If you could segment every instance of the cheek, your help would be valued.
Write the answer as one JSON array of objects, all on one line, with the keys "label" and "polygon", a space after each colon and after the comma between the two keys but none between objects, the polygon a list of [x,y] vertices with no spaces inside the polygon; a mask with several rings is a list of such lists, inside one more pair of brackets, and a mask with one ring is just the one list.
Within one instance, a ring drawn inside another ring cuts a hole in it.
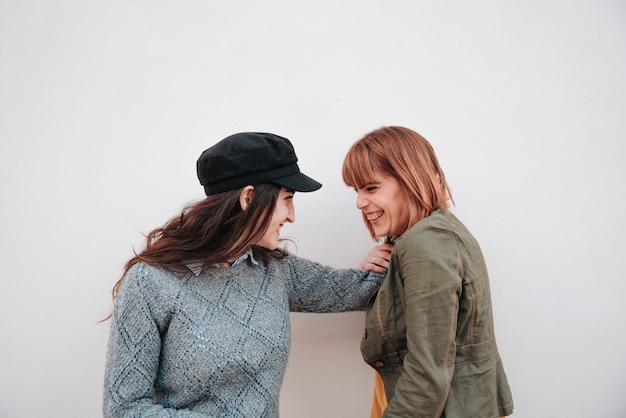
[{"label": "cheek", "polygon": [[274,223],[281,223],[288,217],[290,208],[289,207],[286,203],[282,203],[277,206],[273,216],[272,221]]},{"label": "cheek", "polygon": [[280,204],[276,206],[272,214],[271,220],[270,223],[273,224],[277,223],[277,222],[281,215],[282,209],[281,205]]},{"label": "cheek", "polygon": [[403,205],[399,205],[395,204],[390,208],[392,214],[391,219],[392,217],[392,223],[398,225],[398,224],[402,224],[404,222],[405,218],[408,219],[408,209],[407,207]]}]

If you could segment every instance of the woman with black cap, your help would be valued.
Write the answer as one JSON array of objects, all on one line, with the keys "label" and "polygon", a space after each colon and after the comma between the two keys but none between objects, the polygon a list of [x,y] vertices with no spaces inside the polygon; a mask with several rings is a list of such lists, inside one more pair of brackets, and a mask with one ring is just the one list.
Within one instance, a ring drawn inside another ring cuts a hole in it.
[{"label": "woman with black cap", "polygon": [[292,144],[285,138],[267,133],[240,133],[228,137],[203,152],[197,162],[198,177],[207,195],[205,199],[188,207],[178,216],[148,234],[145,249],[128,261],[123,276],[113,289],[114,301],[106,365],[103,408],[105,417],[140,416],[197,417],[277,417],[279,393],[287,361],[290,342],[289,311],[312,312],[333,312],[363,309],[382,281],[391,249],[390,245],[378,245],[366,256],[358,269],[335,269],[289,254],[279,247],[280,230],[284,223],[294,221],[293,195],[296,191],[309,192],[320,188],[321,184],[300,172]]}]

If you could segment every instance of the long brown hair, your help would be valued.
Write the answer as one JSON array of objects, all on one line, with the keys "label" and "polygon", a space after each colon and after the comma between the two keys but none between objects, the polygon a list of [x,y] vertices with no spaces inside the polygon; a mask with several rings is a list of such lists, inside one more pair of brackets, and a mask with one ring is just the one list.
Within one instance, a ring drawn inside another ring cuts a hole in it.
[{"label": "long brown hair", "polygon": [[[417,222],[430,214],[435,208],[440,207],[447,211],[448,199],[453,203],[451,192],[432,146],[426,139],[416,132],[408,128],[397,126],[389,126],[380,128],[370,132],[354,143],[348,152],[343,163],[342,174],[344,182],[347,186],[357,188],[375,181],[376,175],[383,174],[393,176],[405,189],[410,199],[414,201],[415,205],[409,204],[410,214],[409,228]],[[371,225],[363,213],[364,221],[373,239],[378,240]]]},{"label": "long brown hair", "polygon": [[115,298],[125,275],[132,266],[140,262],[167,268],[184,268],[191,263],[200,263],[203,270],[219,262],[230,260],[243,254],[248,248],[252,247],[256,259],[266,263],[269,259],[285,257],[286,253],[283,249],[271,250],[251,244],[259,241],[269,227],[276,203],[281,187],[272,183],[255,185],[253,197],[245,211],[241,207],[239,200],[241,189],[210,195],[203,200],[186,206],[180,215],[171,219],[163,226],[155,229],[146,235],[145,248],[126,263],[122,277],[115,285],[112,291],[113,298]]}]

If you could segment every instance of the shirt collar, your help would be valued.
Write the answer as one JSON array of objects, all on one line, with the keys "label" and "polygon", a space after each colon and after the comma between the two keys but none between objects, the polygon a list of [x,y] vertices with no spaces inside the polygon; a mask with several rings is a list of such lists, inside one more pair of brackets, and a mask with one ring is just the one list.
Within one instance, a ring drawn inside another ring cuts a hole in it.
[{"label": "shirt collar", "polygon": [[[259,262],[255,259],[251,248],[248,248],[248,250],[231,264],[231,267],[235,266],[241,263],[250,257],[250,262],[255,266],[259,266]],[[202,271],[202,262],[196,262],[192,263],[185,264],[197,277]],[[213,267],[218,267],[218,265],[214,263]]]}]

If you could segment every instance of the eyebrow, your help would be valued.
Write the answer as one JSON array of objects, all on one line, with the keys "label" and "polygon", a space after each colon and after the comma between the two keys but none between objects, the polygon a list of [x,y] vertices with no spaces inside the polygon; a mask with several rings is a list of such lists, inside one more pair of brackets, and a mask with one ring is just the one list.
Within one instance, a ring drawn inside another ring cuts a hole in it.
[{"label": "eyebrow", "polygon": [[373,182],[368,182],[357,187],[357,189],[365,188],[366,187],[372,185],[380,185],[381,183],[382,182],[378,182],[372,181]]}]

